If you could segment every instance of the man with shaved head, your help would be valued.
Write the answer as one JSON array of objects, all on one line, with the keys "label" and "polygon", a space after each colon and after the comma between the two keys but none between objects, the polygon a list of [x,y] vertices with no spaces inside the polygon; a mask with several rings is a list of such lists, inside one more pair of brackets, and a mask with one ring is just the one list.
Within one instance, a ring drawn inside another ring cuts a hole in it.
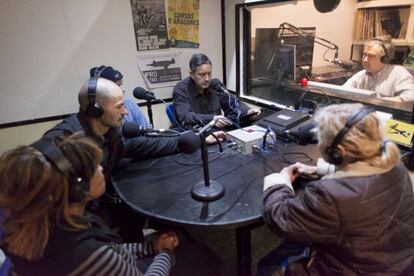
[{"label": "man with shaved head", "polygon": [[[79,111],[78,113],[68,117],[44,134],[46,138],[53,139],[70,135],[76,132],[82,131],[97,142],[103,150],[103,156],[102,165],[106,179],[107,186],[106,191],[100,203],[99,210],[106,209],[105,215],[109,215],[107,221],[111,226],[119,228],[119,233],[125,242],[136,241],[142,234],[137,226],[137,221],[131,218],[136,216],[120,199],[113,189],[110,176],[112,171],[123,157],[140,159],[157,157],[178,152],[177,137],[150,137],[140,136],[135,138],[129,139],[124,138],[120,129],[124,117],[128,112],[124,104],[124,94],[121,87],[112,81],[103,78],[93,77],[82,86],[79,92],[78,98],[79,102]],[[219,138],[223,138],[225,134],[222,132],[216,134]],[[207,143],[211,143],[214,138],[208,137]]]}]

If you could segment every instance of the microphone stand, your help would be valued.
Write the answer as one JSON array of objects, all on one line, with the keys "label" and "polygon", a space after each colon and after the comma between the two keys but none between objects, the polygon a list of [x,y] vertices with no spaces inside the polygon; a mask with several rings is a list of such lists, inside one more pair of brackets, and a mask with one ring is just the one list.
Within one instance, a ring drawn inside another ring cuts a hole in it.
[{"label": "microphone stand", "polygon": [[205,139],[208,134],[200,133],[201,145],[201,152],[202,156],[203,168],[204,180],[197,182],[193,187],[191,193],[192,197],[197,200],[207,202],[216,200],[220,198],[224,195],[224,188],[222,184],[214,180],[210,180],[208,162],[208,151]]},{"label": "microphone stand", "polygon": [[147,109],[148,113],[149,121],[152,126],[154,126],[153,120],[153,116],[152,107],[151,100],[147,100]]}]

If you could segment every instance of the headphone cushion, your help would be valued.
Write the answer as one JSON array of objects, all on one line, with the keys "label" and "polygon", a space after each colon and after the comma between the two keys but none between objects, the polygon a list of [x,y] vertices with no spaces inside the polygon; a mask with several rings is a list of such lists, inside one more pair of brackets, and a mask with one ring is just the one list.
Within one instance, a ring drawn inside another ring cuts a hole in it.
[{"label": "headphone cushion", "polygon": [[326,156],[328,160],[327,161],[332,164],[337,165],[339,165],[343,163],[343,157],[341,151],[336,147],[335,147],[330,146],[325,149]]},{"label": "headphone cushion", "polygon": [[89,193],[89,182],[82,178],[78,178],[71,175],[69,177],[70,181],[69,186],[69,201],[72,202],[80,202],[84,200],[87,196]]},{"label": "headphone cushion", "polygon": [[87,110],[86,109],[86,114],[88,117],[97,118],[101,117],[103,115],[103,111],[102,108],[101,108],[95,104],[94,106],[89,106]]}]

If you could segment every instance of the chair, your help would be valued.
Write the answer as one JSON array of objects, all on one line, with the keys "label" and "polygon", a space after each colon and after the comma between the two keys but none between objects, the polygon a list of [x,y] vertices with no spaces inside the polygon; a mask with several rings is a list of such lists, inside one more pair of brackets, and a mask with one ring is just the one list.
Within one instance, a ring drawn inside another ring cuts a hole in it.
[{"label": "chair", "polygon": [[[0,248],[0,276],[5,276],[9,275],[10,267],[11,265],[10,258],[6,256],[2,250]],[[0,224],[1,226],[5,218],[4,210],[2,209],[0,209]],[[0,227],[0,241],[4,239],[5,234],[2,227]]]},{"label": "chair", "polygon": [[177,129],[181,132],[187,131],[186,130],[186,128],[181,125],[176,117],[175,108],[173,103],[168,105],[167,105],[166,109],[166,113],[169,119],[171,124],[171,128],[173,128]]}]

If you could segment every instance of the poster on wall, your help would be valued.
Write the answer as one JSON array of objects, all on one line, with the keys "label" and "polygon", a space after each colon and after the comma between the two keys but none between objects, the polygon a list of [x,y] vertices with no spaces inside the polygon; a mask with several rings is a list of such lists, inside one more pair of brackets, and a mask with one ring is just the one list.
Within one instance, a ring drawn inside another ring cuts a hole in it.
[{"label": "poster on wall", "polygon": [[168,41],[167,23],[166,21],[165,4],[164,0],[131,0],[132,12],[136,41],[138,51],[153,50],[169,48]]},{"label": "poster on wall", "polygon": [[168,0],[168,31],[170,47],[185,48],[199,48],[199,0]]},{"label": "poster on wall", "polygon": [[143,54],[138,56],[137,59],[139,70],[146,84],[147,88],[155,88],[159,87],[172,86],[182,79],[181,69],[180,65],[181,53],[164,53],[162,54]]}]

